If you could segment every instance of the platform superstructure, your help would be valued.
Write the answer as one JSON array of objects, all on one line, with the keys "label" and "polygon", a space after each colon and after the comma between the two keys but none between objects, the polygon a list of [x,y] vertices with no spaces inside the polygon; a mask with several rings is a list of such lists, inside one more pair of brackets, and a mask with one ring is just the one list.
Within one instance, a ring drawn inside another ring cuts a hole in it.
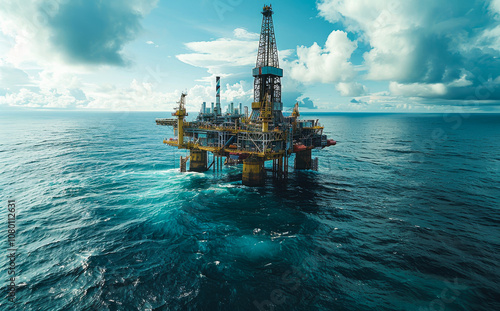
[{"label": "platform superstructure", "polygon": [[157,119],[156,123],[160,125],[173,126],[175,137],[163,140],[165,144],[182,149],[187,149],[191,152],[187,158],[181,157],[180,162],[181,171],[185,171],[189,161],[189,171],[203,172],[210,169],[221,170],[224,165],[243,163],[242,184],[250,186],[262,185],[266,175],[264,165],[265,161],[273,161],[272,172],[274,178],[286,178],[288,174],[288,162],[291,155],[295,154],[295,169],[317,169],[317,160],[313,162],[311,149],[328,147],[336,142],[323,135],[323,128],[317,120],[301,120],[297,102],[290,116],[283,116],[283,104],[281,100],[281,80],[284,71],[279,67],[278,51],[275,38],[272,16],[273,12],[271,6],[264,6],[262,13],[263,17],[256,67],[251,70],[254,80],[254,100],[251,104],[251,112],[248,111],[248,106],[229,104],[225,113],[222,112],[220,100],[220,78],[216,76],[216,102],[211,104],[210,109],[204,102],[196,119],[190,123],[185,120],[187,114],[185,106],[186,94],[182,94],[172,119]]}]

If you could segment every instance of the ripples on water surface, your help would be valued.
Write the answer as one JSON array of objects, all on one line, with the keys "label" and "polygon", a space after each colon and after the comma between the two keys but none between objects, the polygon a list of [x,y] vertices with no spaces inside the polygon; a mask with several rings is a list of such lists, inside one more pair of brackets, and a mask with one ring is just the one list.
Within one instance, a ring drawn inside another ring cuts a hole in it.
[{"label": "ripples on water surface", "polygon": [[[337,146],[312,153],[320,162],[320,172],[292,172],[286,185],[267,179],[265,188],[241,187],[241,167],[224,168],[222,173],[178,173],[178,157],[186,153],[161,144],[163,138],[173,135],[170,129],[154,125],[154,119],[167,113],[118,113],[8,112],[0,115],[0,193],[2,205],[2,219],[6,220],[6,200],[15,197],[18,211],[18,310],[272,310],[293,310],[499,310],[500,250],[500,115],[473,115],[461,121],[446,122],[442,115],[409,115],[339,114],[312,116],[321,120],[328,134],[340,142]],[[5,294],[7,260],[2,260],[2,289]],[[0,305],[2,310],[10,305],[2,298]]]}]

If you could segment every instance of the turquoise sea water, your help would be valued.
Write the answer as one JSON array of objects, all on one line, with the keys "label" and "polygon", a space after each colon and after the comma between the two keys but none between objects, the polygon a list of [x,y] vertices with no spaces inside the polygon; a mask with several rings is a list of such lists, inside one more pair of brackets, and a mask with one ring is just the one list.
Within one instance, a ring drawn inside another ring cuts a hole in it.
[{"label": "turquoise sea water", "polygon": [[13,306],[7,299],[7,200],[15,198],[17,207],[16,310],[500,310],[500,115],[327,114],[307,117],[320,119],[328,135],[338,141],[338,146],[312,151],[320,164],[319,171],[292,172],[287,183],[273,181],[270,175],[262,189],[241,186],[241,166],[225,167],[222,173],[178,173],[179,157],[187,153],[162,145],[163,138],[172,136],[171,129],[154,125],[155,117],[168,117],[167,113],[3,112],[0,116],[0,227],[4,235],[0,275],[2,295],[0,310]]}]

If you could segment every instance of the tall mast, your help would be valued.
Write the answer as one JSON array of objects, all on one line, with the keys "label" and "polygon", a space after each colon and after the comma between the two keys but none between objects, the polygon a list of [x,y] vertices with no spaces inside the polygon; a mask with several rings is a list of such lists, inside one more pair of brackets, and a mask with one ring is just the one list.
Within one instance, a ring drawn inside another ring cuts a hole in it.
[{"label": "tall mast", "polygon": [[254,103],[252,106],[252,119],[257,119],[262,117],[262,110],[271,111],[271,117],[277,122],[281,122],[282,118],[281,85],[281,78],[283,75],[283,70],[279,68],[279,61],[272,17],[273,14],[272,7],[265,5],[262,12],[263,18],[262,22],[256,66],[253,70],[254,82]]}]

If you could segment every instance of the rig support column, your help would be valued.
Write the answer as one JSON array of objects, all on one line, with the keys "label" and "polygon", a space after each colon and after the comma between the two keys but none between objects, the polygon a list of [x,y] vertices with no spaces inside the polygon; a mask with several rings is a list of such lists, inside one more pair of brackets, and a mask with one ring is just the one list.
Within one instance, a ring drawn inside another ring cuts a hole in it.
[{"label": "rig support column", "polygon": [[186,165],[188,158],[188,157],[185,158],[181,156],[180,159],[180,172],[186,172]]},{"label": "rig support column", "polygon": [[189,171],[200,172],[204,172],[208,170],[207,165],[207,151],[199,150],[190,150],[190,162]]},{"label": "rig support column", "polygon": [[265,178],[264,163],[263,159],[256,157],[249,157],[243,161],[243,168],[242,181],[243,185],[250,186],[258,186],[263,184]]},{"label": "rig support column", "polygon": [[284,169],[285,178],[289,177],[288,176],[288,157],[286,154],[284,157],[285,166]]},{"label": "rig support column", "polygon": [[296,152],[295,165],[295,169],[302,170],[308,170],[312,168],[312,162],[311,153],[312,155],[311,149],[307,149],[307,150]]},{"label": "rig support column", "polygon": [[283,170],[284,172],[283,165],[283,159],[284,158],[280,157],[277,159],[278,173],[278,177],[281,179],[283,176]]}]

